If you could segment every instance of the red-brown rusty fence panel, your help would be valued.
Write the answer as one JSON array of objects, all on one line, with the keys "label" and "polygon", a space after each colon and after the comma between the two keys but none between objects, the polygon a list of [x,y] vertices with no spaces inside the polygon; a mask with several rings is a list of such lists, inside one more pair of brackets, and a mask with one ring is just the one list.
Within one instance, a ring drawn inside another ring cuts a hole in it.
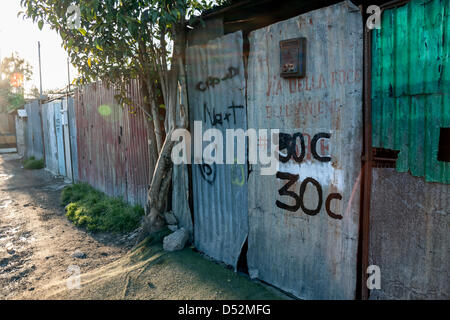
[{"label": "red-brown rusty fence panel", "polygon": [[[78,89],[75,96],[75,106],[77,125],[77,140],[78,152],[79,180],[87,183],[111,196],[121,197],[127,202],[144,205],[149,181],[149,161],[147,127],[147,116],[138,106],[132,109],[118,105],[113,96],[118,93],[113,87],[109,88],[103,83],[94,83]],[[127,85],[127,96],[137,105],[142,106],[137,80]]]}]

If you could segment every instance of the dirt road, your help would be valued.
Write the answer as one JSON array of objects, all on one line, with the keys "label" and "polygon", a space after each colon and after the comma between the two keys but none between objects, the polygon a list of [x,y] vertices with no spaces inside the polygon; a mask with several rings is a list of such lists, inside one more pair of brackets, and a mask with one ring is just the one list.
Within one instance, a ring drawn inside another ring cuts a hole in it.
[{"label": "dirt road", "polygon": [[[134,242],[133,235],[91,234],[75,227],[64,215],[64,209],[59,203],[60,192],[66,184],[61,178],[56,178],[44,170],[26,170],[21,167],[21,162],[15,155],[0,155],[0,299],[214,299],[277,299],[286,297],[270,288],[209,259],[198,252],[192,247],[188,247],[181,251],[167,252],[162,249],[162,238],[164,231],[158,236],[149,237],[134,249],[130,250]],[[74,276],[75,270],[80,276]]]},{"label": "dirt road", "polygon": [[[15,154],[2,154],[0,158],[0,299],[17,299],[23,297],[33,298],[34,291],[53,282],[67,279],[72,273],[69,267],[75,264],[84,273],[109,263],[123,256],[131,246],[132,242],[126,235],[98,234],[90,234],[76,228],[67,219],[64,214],[64,209],[59,203],[59,197],[62,189],[66,184],[63,179],[54,177],[48,172],[44,170],[26,170],[22,168],[21,162]],[[80,258],[72,257],[75,252],[79,253]]]}]

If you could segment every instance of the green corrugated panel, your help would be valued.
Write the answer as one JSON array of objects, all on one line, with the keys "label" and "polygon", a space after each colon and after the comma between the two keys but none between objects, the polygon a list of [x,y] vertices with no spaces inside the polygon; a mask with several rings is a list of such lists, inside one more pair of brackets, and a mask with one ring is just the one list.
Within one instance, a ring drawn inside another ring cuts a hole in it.
[{"label": "green corrugated panel", "polygon": [[437,161],[440,127],[450,127],[450,24],[449,20],[450,0],[413,0],[404,6],[384,11],[381,20],[381,29],[373,31],[372,55],[372,129],[373,147],[400,150],[396,169],[401,172],[410,172],[415,176],[420,176],[431,182],[450,183],[450,163]]}]

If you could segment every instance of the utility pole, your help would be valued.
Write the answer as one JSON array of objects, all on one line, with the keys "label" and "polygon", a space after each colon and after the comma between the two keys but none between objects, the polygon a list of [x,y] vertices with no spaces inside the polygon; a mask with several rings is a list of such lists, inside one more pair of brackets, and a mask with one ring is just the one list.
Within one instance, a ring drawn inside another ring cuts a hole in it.
[{"label": "utility pole", "polygon": [[75,183],[74,171],[73,166],[72,144],[71,137],[70,124],[69,113],[70,115],[69,108],[70,87],[71,84],[70,79],[70,65],[69,56],[67,59],[67,66],[68,84],[66,98],[66,106],[67,126],[69,138],[68,139],[69,145],[70,163],[71,177],[72,183]]},{"label": "utility pole", "polygon": [[42,80],[41,63],[41,56],[40,41],[38,41],[38,50],[39,64],[39,68],[40,84],[40,97],[39,101],[41,101],[43,92],[42,91]]},{"label": "utility pole", "polygon": [[70,87],[71,85],[70,78],[70,65],[69,56],[67,59],[67,66],[68,82],[68,88],[67,92],[69,95],[70,91]]},{"label": "utility pole", "polygon": [[42,109],[42,101],[43,97],[42,86],[42,81],[41,62],[41,58],[40,41],[38,41],[38,49],[39,65],[40,85],[40,96],[38,100],[39,102],[39,108],[38,113],[40,117],[41,127],[42,142],[43,150],[43,157],[44,163],[46,163],[45,148],[44,137],[43,128]]}]

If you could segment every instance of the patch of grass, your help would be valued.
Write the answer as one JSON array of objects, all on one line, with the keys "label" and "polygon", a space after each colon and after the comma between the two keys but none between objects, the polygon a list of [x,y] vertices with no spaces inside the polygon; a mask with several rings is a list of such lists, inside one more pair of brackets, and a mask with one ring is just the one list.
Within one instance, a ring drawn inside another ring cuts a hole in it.
[{"label": "patch of grass", "polygon": [[33,156],[29,158],[25,160],[24,159],[23,165],[25,169],[31,170],[36,169],[40,169],[44,168],[44,160],[42,159],[36,159]]},{"label": "patch of grass", "polygon": [[138,225],[142,216],[144,215],[144,211],[142,207],[138,205],[133,206],[126,203],[121,199],[110,197],[86,184],[80,183],[65,187],[61,194],[61,203],[66,207],[66,215],[76,226],[85,228],[89,231],[129,232],[135,229]]}]

